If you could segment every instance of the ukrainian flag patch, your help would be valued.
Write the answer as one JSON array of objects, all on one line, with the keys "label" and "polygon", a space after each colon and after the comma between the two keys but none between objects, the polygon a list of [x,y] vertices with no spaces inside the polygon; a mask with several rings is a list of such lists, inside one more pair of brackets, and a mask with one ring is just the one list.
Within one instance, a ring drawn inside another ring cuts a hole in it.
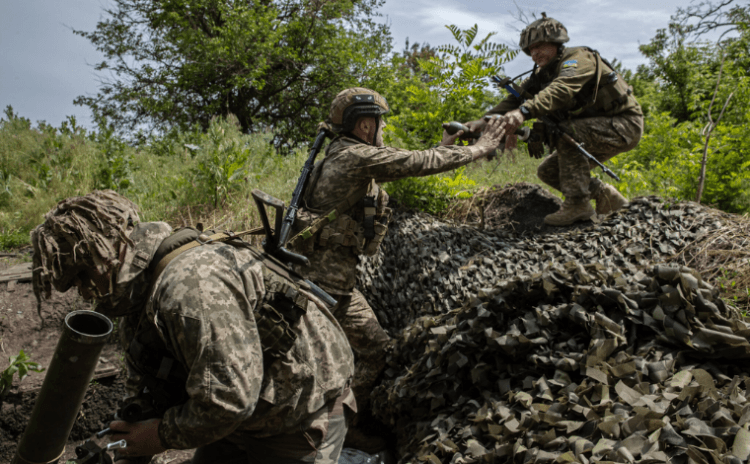
[{"label": "ukrainian flag patch", "polygon": [[563,69],[568,68],[573,68],[577,67],[577,60],[568,60],[570,61],[565,61],[562,66]]}]

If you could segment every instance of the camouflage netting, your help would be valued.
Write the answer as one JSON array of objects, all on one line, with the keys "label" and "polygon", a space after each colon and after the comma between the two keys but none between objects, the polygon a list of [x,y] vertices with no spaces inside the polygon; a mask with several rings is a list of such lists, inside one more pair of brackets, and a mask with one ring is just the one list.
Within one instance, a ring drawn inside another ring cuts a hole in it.
[{"label": "camouflage netting", "polygon": [[399,438],[399,462],[635,462],[722,463],[746,462],[750,451],[750,405],[745,396],[750,385],[750,327],[735,308],[724,304],[715,289],[689,268],[662,264],[685,247],[723,229],[731,219],[692,203],[671,205],[654,198],[642,198],[594,227],[543,236],[522,238],[507,232],[444,224],[424,214],[399,215],[380,255],[363,262],[362,288],[382,322],[397,339],[384,380],[372,395],[376,415],[393,427]]}]

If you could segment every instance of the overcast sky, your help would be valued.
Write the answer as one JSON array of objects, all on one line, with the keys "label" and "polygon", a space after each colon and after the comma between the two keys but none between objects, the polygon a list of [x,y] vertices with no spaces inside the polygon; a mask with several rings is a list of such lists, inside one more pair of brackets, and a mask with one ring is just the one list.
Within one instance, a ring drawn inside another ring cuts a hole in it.
[{"label": "overcast sky", "polygon": [[[87,40],[73,34],[72,29],[93,30],[107,0],[0,0],[0,110],[11,104],[16,113],[35,122],[42,120],[57,127],[69,115],[74,115],[80,124],[91,126],[89,108],[72,105],[74,98],[82,94],[95,95],[99,83],[92,66],[102,58]],[[539,15],[542,11],[565,24],[571,39],[568,45],[587,45],[598,50],[609,60],[616,58],[632,70],[644,61],[638,50],[638,45],[648,43],[658,28],[664,28],[678,7],[687,5],[689,0],[577,0],[573,1],[547,0],[517,0],[525,12]],[[411,42],[428,43],[433,46],[455,42],[445,25],[453,23],[464,30],[478,23],[481,38],[491,31],[499,33],[492,39],[515,47],[522,24],[515,19],[517,8],[512,0],[386,0],[380,20],[390,25],[396,51],[402,50],[407,36]],[[522,53],[505,67],[508,74],[516,75],[530,68],[534,63]]]}]

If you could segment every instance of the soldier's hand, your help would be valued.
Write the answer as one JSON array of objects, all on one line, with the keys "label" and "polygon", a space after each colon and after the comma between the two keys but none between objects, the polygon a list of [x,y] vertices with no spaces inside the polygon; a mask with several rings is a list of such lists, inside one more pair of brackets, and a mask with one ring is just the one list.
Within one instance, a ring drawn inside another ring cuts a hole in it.
[{"label": "soldier's hand", "polygon": [[466,125],[471,132],[480,133],[481,133],[485,130],[487,123],[488,122],[483,119],[480,119],[472,121],[463,124]]},{"label": "soldier's hand", "polygon": [[505,133],[500,119],[491,119],[487,123],[486,127],[481,136],[476,142],[475,146],[482,148],[482,152],[476,154],[474,159],[494,154],[495,150],[500,144]]},{"label": "soldier's hand", "polygon": [[112,441],[118,441],[124,439],[127,444],[126,448],[119,450],[119,454],[126,458],[140,456],[146,456],[158,454],[168,450],[161,443],[158,433],[158,429],[161,419],[150,419],[145,421],[131,423],[123,421],[112,421],[109,426],[112,431],[111,438]]},{"label": "soldier's hand", "polygon": [[524,123],[524,117],[520,110],[516,109],[507,113],[500,118],[499,119],[503,125],[503,127],[507,133],[511,134],[519,127]]},{"label": "soldier's hand", "polygon": [[440,143],[441,146],[447,146],[454,145],[456,140],[464,134],[464,131],[462,130],[457,131],[455,134],[451,135],[445,130],[444,130],[441,142]]}]

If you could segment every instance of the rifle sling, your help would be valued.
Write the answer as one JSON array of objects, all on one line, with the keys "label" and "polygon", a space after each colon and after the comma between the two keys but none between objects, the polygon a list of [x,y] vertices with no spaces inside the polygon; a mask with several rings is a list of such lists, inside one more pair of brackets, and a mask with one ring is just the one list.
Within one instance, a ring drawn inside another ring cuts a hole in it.
[{"label": "rifle sling", "polygon": [[311,225],[301,231],[287,242],[293,246],[299,240],[306,240],[312,237],[326,225],[336,220],[339,216],[347,211],[357,204],[367,193],[372,182],[356,191],[336,206],[311,223]]},{"label": "rifle sling", "polygon": [[170,252],[158,261],[153,271],[151,281],[155,282],[171,261],[184,252],[188,250],[206,243],[224,242],[232,239],[239,238],[246,235],[256,235],[260,233],[264,233],[264,227],[258,227],[234,234],[221,232],[208,236],[208,240],[201,240],[199,235],[194,239]]}]

